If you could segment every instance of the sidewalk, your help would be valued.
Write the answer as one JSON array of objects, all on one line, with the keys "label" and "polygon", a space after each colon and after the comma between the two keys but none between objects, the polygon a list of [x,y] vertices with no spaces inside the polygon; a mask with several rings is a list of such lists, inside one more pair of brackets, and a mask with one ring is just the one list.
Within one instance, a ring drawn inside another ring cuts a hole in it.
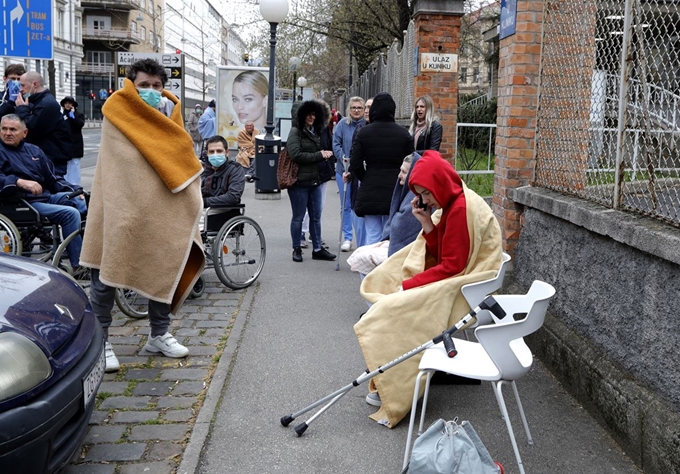
[{"label": "sidewalk", "polygon": [[[365,404],[366,386],[355,387],[298,438],[292,426],[307,420],[313,411],[301,416],[285,429],[278,420],[352,381],[366,368],[352,326],[367,307],[358,294],[359,278],[345,263],[348,253],[341,253],[340,271],[335,271],[335,262],[313,261],[308,248],[301,264],[292,263],[289,232],[290,208],[286,192],[279,201],[254,200],[253,185],[248,183],[245,194],[246,213],[260,224],[267,239],[267,260],[261,276],[251,288],[235,293],[221,286],[211,269],[205,272],[209,282],[204,297],[189,301],[173,322],[173,331],[192,351],[185,361],[140,354],[148,329],[146,320],[136,321],[117,314],[110,338],[124,366],[120,373],[105,378],[80,459],[66,470],[65,474],[171,474],[355,473],[395,473],[401,470],[408,419],[390,431],[367,418],[375,409]],[[598,424],[584,411],[536,360],[531,372],[517,383],[536,445],[528,447],[510,389],[504,392],[527,473],[636,473],[640,472]],[[511,474],[518,472],[510,443],[489,383],[465,386],[432,386],[426,423],[441,417],[471,421],[492,455]],[[334,254],[337,250],[339,202],[334,180],[327,185],[322,234]]]}]

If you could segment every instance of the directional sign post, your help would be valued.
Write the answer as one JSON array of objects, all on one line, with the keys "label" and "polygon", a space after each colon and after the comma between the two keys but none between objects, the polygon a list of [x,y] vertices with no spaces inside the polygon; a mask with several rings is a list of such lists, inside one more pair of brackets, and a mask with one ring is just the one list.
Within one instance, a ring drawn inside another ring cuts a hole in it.
[{"label": "directional sign post", "polygon": [[53,58],[52,17],[52,0],[2,0],[2,12],[3,18],[2,25],[3,33],[0,39],[1,45],[0,50],[3,56],[19,58],[44,59],[48,60]]},{"label": "directional sign post", "polygon": [[183,74],[183,59],[181,54],[148,53],[140,52],[118,52],[118,64],[117,68],[118,86],[119,89],[123,87],[123,81],[127,73],[127,67],[134,62],[141,59],[155,59],[164,67],[169,80],[165,85],[165,89],[180,97],[180,101],[184,99]]}]

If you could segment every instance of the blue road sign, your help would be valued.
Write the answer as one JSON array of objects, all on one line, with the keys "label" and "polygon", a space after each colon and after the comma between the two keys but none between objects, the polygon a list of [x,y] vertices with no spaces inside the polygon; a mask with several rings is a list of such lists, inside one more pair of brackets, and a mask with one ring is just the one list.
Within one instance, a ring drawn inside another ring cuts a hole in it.
[{"label": "blue road sign", "polygon": [[516,33],[517,0],[501,0],[501,11],[500,22],[499,39],[503,39]]},{"label": "blue road sign", "polygon": [[0,50],[3,56],[20,58],[53,59],[52,10],[52,0],[1,0],[3,7],[3,18],[2,25],[3,31]]}]

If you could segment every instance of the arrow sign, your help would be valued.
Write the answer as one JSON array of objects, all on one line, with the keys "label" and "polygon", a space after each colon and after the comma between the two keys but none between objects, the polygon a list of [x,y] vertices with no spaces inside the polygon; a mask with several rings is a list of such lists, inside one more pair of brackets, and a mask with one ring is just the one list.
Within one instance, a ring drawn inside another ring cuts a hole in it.
[{"label": "arrow sign", "polygon": [[173,69],[171,74],[176,78],[176,77],[180,76],[181,73],[180,72],[178,69]]},{"label": "arrow sign", "polygon": [[173,89],[176,89],[180,87],[181,86],[177,83],[173,83],[172,85]]},{"label": "arrow sign", "polygon": [[174,56],[173,59],[172,59],[174,63],[175,63],[179,62],[179,58],[176,56]]},{"label": "arrow sign", "polygon": [[14,39],[13,24],[15,20],[19,24],[24,15],[24,11],[21,4],[19,0],[17,0],[17,6],[11,10],[10,15],[10,29],[11,45],[11,49],[14,50]]}]

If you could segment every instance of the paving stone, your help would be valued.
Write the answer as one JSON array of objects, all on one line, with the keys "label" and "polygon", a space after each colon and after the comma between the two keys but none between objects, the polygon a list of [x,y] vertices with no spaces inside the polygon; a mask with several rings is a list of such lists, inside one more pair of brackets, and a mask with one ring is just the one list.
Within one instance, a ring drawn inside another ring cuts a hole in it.
[{"label": "paving stone", "polygon": [[115,344],[117,336],[123,336],[125,337],[134,335],[134,327],[116,327],[109,329],[109,334],[112,344]]},{"label": "paving stone", "polygon": [[126,374],[125,377],[126,380],[154,380],[160,374],[161,370],[157,369],[129,369]]},{"label": "paving stone", "polygon": [[189,315],[187,315],[187,319],[190,320],[194,321],[199,320],[209,320],[210,316],[209,313],[193,313]]},{"label": "paving stone", "polygon": [[194,415],[193,410],[185,409],[181,410],[170,410],[166,411],[163,415],[163,419],[168,421],[183,422],[188,422]]},{"label": "paving stone", "polygon": [[205,332],[204,336],[210,337],[213,336],[223,336],[225,332],[224,329],[209,329]]},{"label": "paving stone", "polygon": [[151,396],[162,396],[167,394],[173,388],[174,384],[173,382],[142,382],[137,384],[133,391],[133,395],[136,396],[148,395]]},{"label": "paving stone", "polygon": [[118,359],[121,365],[125,364],[126,365],[143,365],[148,363],[148,357],[140,356],[120,356],[119,354]]},{"label": "paving stone", "polygon": [[198,312],[200,309],[198,305],[194,302],[193,301],[191,305],[184,305],[179,311],[179,313],[183,314],[192,313]]},{"label": "paving stone", "polygon": [[121,394],[126,390],[128,386],[128,382],[118,382],[104,381],[101,385],[98,391],[100,393],[104,393]]},{"label": "paving stone", "polygon": [[114,350],[115,352],[118,346],[125,345],[133,345],[138,346],[141,340],[141,336],[135,335],[130,334],[130,335],[118,337],[110,337],[109,341],[113,344]]},{"label": "paving stone", "polygon": [[157,440],[182,440],[190,428],[187,424],[162,424],[160,425],[145,425],[133,426],[128,439],[132,441]]},{"label": "paving stone", "polygon": [[221,341],[221,337],[209,337],[202,336],[198,337],[195,337],[190,340],[190,344],[203,345],[216,345],[220,343]]},{"label": "paving stone", "polygon": [[230,307],[234,309],[238,307],[239,303],[231,300],[213,300],[211,305],[213,308],[218,307],[220,308],[225,307]]},{"label": "paving stone", "polygon": [[208,371],[205,369],[199,369],[184,368],[180,369],[172,369],[164,370],[161,376],[161,380],[202,380],[208,375]]},{"label": "paving stone", "polygon": [[[211,357],[201,356],[195,356],[190,359],[190,366],[188,366],[192,368],[196,368],[209,367],[210,366],[212,362],[212,358]],[[190,354],[191,356],[191,351]]]},{"label": "paving stone", "polygon": [[139,350],[139,345],[114,345],[114,351],[118,357],[123,356],[135,356]]},{"label": "paving stone", "polygon": [[212,301],[197,299],[199,300],[196,300],[192,301],[192,305],[195,306],[201,307],[210,306],[212,305]]},{"label": "paving stone", "polygon": [[183,453],[184,447],[180,444],[172,442],[164,441],[160,441],[162,442],[153,443],[147,456],[147,459],[152,460],[164,460]]},{"label": "paving stone", "polygon": [[107,418],[108,414],[108,412],[104,411],[94,410],[90,418],[89,423],[91,425],[95,425],[103,423],[106,418]]},{"label": "paving stone", "polygon": [[174,469],[174,464],[168,461],[160,461],[162,462],[141,463],[129,464],[121,466],[119,473],[122,474],[171,474]]},{"label": "paving stone", "polygon": [[199,328],[226,328],[228,325],[228,323],[224,321],[200,321],[196,323],[196,327]]},{"label": "paving stone", "polygon": [[96,462],[107,461],[111,462],[116,461],[134,461],[140,459],[143,455],[146,449],[146,443],[122,443],[118,444],[100,444],[92,446],[88,451],[85,457],[85,461],[94,461]]},{"label": "paving stone", "polygon": [[157,408],[188,408],[192,407],[197,400],[197,397],[161,397],[158,401]]},{"label": "paving stone", "polygon": [[126,319],[115,319],[111,322],[111,326],[109,327],[109,331],[116,328],[117,327],[123,326],[127,323]]},{"label": "paving stone", "polygon": [[176,334],[174,335],[177,337],[185,337],[198,336],[200,333],[200,329],[183,328],[179,330],[178,330]]},{"label": "paving stone", "polygon": [[103,381],[115,381],[117,374],[115,373],[105,373],[104,376]]},{"label": "paving stone", "polygon": [[216,314],[212,315],[212,320],[227,321],[228,321],[230,325],[232,321],[234,318],[234,316],[231,312],[229,313]]},{"label": "paving stone", "polygon": [[125,411],[115,413],[112,418],[112,423],[142,423],[150,420],[154,420],[158,418],[160,411]]},{"label": "paving stone", "polygon": [[217,352],[217,348],[213,346],[190,346],[189,355],[193,357],[198,356],[211,356]]},{"label": "paving stone", "polygon": [[173,389],[172,394],[173,396],[182,395],[197,395],[201,393],[206,386],[203,382],[181,382]]},{"label": "paving stone", "polygon": [[113,443],[121,439],[122,436],[126,429],[126,426],[121,425],[117,426],[106,425],[104,426],[92,426],[88,431],[83,443],[88,444]]},{"label": "paving stone", "polygon": [[107,464],[86,464],[82,463],[80,464],[73,464],[66,467],[62,474],[113,474],[115,470],[115,465]]},{"label": "paving stone", "polygon": [[140,409],[147,408],[150,401],[150,397],[146,396],[140,397],[112,397],[108,398],[100,405],[100,409],[112,408],[125,409]]}]

